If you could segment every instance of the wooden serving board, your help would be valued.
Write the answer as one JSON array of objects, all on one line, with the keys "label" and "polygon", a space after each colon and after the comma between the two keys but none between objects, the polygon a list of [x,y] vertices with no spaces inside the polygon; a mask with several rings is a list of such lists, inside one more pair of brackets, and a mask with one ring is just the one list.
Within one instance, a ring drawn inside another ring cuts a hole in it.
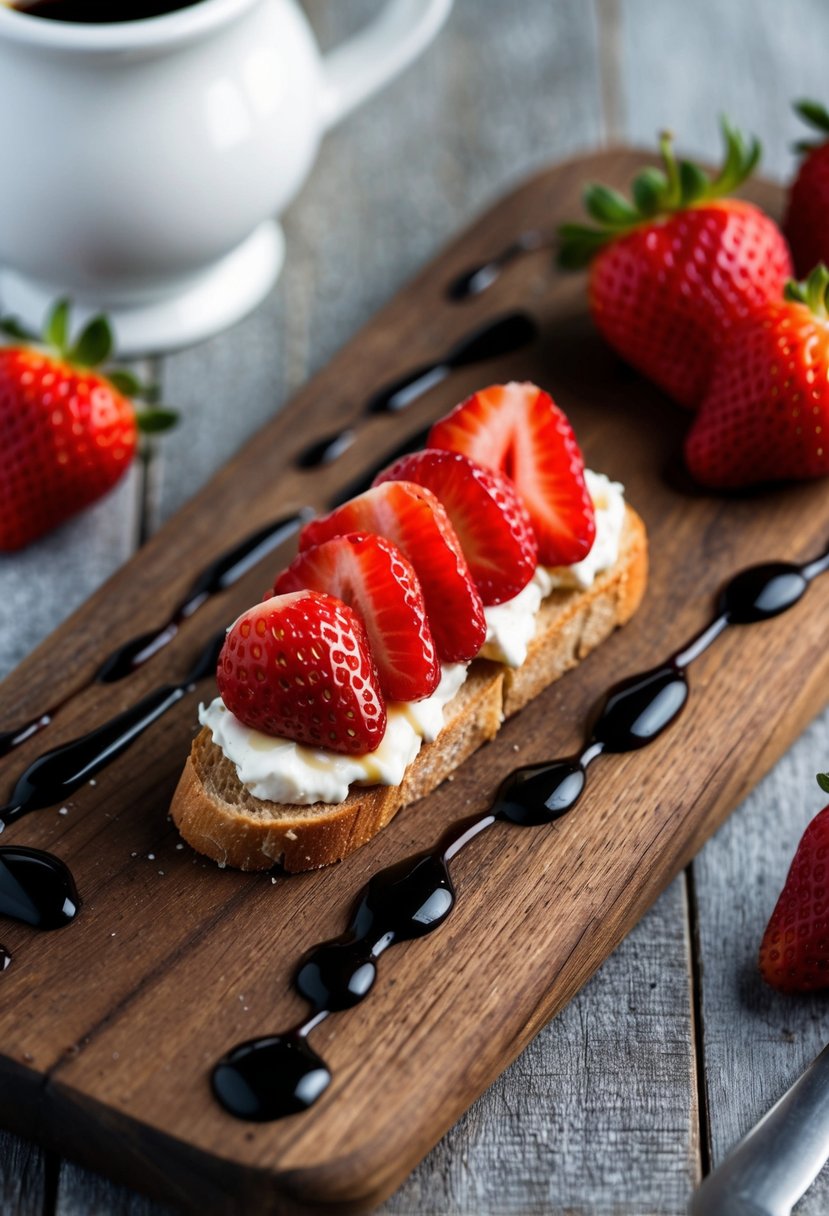
[{"label": "wooden serving board", "polygon": [[[829,506],[825,482],[730,500],[693,491],[681,471],[680,442],[688,418],[615,358],[594,333],[586,313],[583,276],[561,276],[544,250],[513,263],[486,293],[459,305],[445,297],[452,278],[509,244],[521,230],[575,217],[586,178],[624,185],[642,157],[614,150],[550,169],[502,200],[405,289],[129,563],[3,684],[1,730],[34,715],[87,680],[112,647],[161,623],[185,594],[195,571],[252,529],[300,505],[321,506],[476,386],[509,378],[530,378],[551,389],[575,425],[589,464],[623,481],[649,528],[653,572],[645,603],[632,623],[512,721],[449,782],[338,867],[290,879],[223,871],[182,847],[165,813],[194,730],[197,695],[188,696],[67,805],[33,813],[7,831],[3,841],[48,848],[68,861],[85,904],[75,925],[51,934],[4,923],[1,934],[15,961],[0,979],[0,1122],[106,1173],[185,1207],[221,1211],[363,1210],[387,1196],[459,1115],[586,980],[710,834],[829,699],[829,653],[824,643],[829,581],[818,580],[795,610],[767,624],[731,630],[693,667],[691,700],[681,719],[649,749],[599,761],[582,804],[556,827],[528,831],[499,825],[463,852],[453,866],[459,904],[441,931],[384,955],[375,989],[359,1008],[330,1018],[310,1039],[335,1072],[331,1088],[310,1112],[273,1124],[235,1122],[209,1096],[208,1067],[233,1043],[291,1025],[306,1008],[289,985],[295,962],[310,945],[341,930],[355,894],[375,870],[434,842],[447,822],[487,806],[499,781],[513,766],[572,751],[591,705],[612,681],[660,661],[707,620],[717,587],[737,568],[767,558],[802,558],[820,551],[829,537]],[[0,792],[4,798],[24,765],[47,746],[72,739],[163,682],[180,679],[207,638],[256,598],[292,550],[290,543],[188,620],[170,645],[128,679],[77,694],[49,728],[3,761]],[[400,414],[361,418],[366,400],[380,385],[440,355],[484,321],[516,308],[532,314],[542,336],[522,351],[457,370]],[[357,442],[323,470],[298,470],[294,458],[310,441],[353,421]],[[758,183],[751,195],[774,212],[781,200],[776,188]]]}]

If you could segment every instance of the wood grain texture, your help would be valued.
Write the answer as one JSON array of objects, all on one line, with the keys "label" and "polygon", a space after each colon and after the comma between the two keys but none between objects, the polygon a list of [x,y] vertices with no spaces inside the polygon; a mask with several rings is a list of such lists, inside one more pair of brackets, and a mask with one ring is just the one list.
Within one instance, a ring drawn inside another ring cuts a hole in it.
[{"label": "wood grain texture", "polygon": [[[670,121],[683,145],[711,155],[719,109],[726,109],[764,138],[767,170],[783,173],[792,165],[788,145],[798,132],[787,101],[794,94],[825,96],[824,50],[827,14],[822,0],[731,0],[728,6],[672,0],[599,0],[595,18],[590,4],[549,4],[548,0],[457,0],[457,11],[428,62],[441,52],[441,78],[429,72],[429,90],[440,84],[442,107],[437,114],[422,86],[426,60],[325,144],[323,158],[288,220],[289,256],[282,282],[263,309],[228,334],[177,359],[168,379],[168,396],[188,412],[188,441],[177,442],[175,466],[156,469],[159,490],[151,523],[199,487],[206,476],[409,272],[406,240],[372,243],[364,234],[404,213],[408,227],[428,216],[426,254],[470,214],[464,184],[470,173],[483,200],[508,159],[513,173],[569,147],[593,145],[604,133],[650,144],[655,130]],[[544,1176],[524,1175],[524,1160],[548,1135],[549,1111],[522,1103],[523,1071],[519,1061],[478,1104],[488,1112],[487,1123],[469,1116],[416,1171],[403,1193],[424,1198],[412,1211],[468,1211],[472,1192],[482,1214],[500,1212],[504,1194],[522,1211],[544,1193]],[[8,668],[127,555],[143,503],[132,492],[109,502],[28,556],[0,562],[0,604],[16,606],[0,631],[0,666]],[[770,1038],[778,1022],[761,1023],[751,1051],[732,1052],[707,1114],[716,1158],[757,1113],[757,1070],[762,1069],[769,1097],[783,1090],[793,1077],[791,1054]],[[764,850],[783,873],[800,829],[781,809],[815,809],[812,769],[825,765],[829,738],[815,725],[750,799],[763,821]],[[563,1108],[573,1110],[563,1167],[574,1180],[574,1207],[591,1212],[599,1174],[611,1178],[634,1112],[623,1108],[610,1131],[601,1109],[579,1139],[582,1056],[573,1050],[571,1070],[559,1073]],[[730,940],[735,922],[733,858],[751,850],[753,822],[739,813],[701,855],[720,857],[697,875],[701,921],[713,911],[721,940]],[[56,1199],[62,1216],[99,1212],[145,1214],[149,1202],[65,1162]],[[732,956],[713,935],[702,978],[720,994],[705,1012],[712,1037],[727,1043],[732,1022],[749,1019],[753,1008],[730,969]],[[584,1027],[605,1017],[618,1025],[619,981],[611,960],[559,1018]],[[0,1136],[0,1165],[7,1180],[0,1203],[4,1216],[18,1213],[21,1161],[26,1163],[28,1189],[38,1154]],[[673,922],[680,903],[663,901],[620,948],[660,961],[665,916]],[[357,22],[374,3],[313,0],[310,14],[327,41]],[[651,1165],[631,1155],[605,1210],[639,1212],[638,1187]],[[801,1063],[812,1049],[816,1010],[793,1001],[781,1008]],[[459,114],[447,80],[463,57],[467,103]],[[597,77],[593,25],[601,32],[604,124],[594,92]],[[499,1126],[526,1138],[508,1160],[499,1150]],[[652,1052],[645,1040],[628,1082],[638,1090]],[[672,1100],[656,1089],[641,1115],[660,1127],[660,1106]],[[668,1177],[674,1128],[666,1126],[656,1158]],[[112,526],[127,523],[115,556],[98,557]],[[687,1010],[687,987],[674,975],[677,1026]],[[666,1190],[654,1213],[682,1211]],[[817,1188],[801,1207],[811,1213],[824,1208]],[[342,243],[339,215],[358,214]],[[26,639],[7,625],[22,616],[28,624]],[[755,897],[743,880],[736,889],[740,903]],[[755,934],[761,928],[766,908],[753,912]],[[374,206],[379,176],[383,187],[382,210]],[[622,1009],[620,1039],[631,1033]],[[351,162],[375,172],[351,175]],[[475,142],[464,139],[467,124],[478,132]],[[476,49],[483,39],[489,49],[482,59]],[[553,1194],[549,1211],[564,1211]],[[528,53],[539,67],[526,72]],[[417,137],[400,139],[411,124]],[[601,1095],[601,1074],[591,1076]],[[551,1028],[542,1037],[552,1050]]]},{"label": "wood grain texture", "polygon": [[46,1154],[34,1145],[18,1137],[0,1132],[0,1211],[18,1216],[41,1216],[47,1206],[46,1183]]},{"label": "wood grain texture", "polygon": [[[330,1094],[303,1119],[252,1130],[232,1123],[206,1099],[204,1069],[229,1041],[282,1024],[300,1007],[286,986],[291,964],[311,940],[340,928],[344,908],[368,873],[433,836],[450,815],[482,805],[516,754],[525,762],[569,750],[589,707],[614,673],[650,665],[707,618],[711,593],[734,567],[769,555],[811,553],[825,537],[822,487],[812,485],[735,502],[683,494],[673,469],[682,419],[598,344],[584,314],[580,280],[560,278],[542,256],[513,269],[490,296],[463,310],[436,307],[448,277],[506,241],[521,224],[573,213],[584,176],[624,180],[634,161],[625,153],[610,153],[544,174],[497,208],[410,286],[344,351],[99,594],[56,640],[36,652],[7,684],[11,699],[36,701],[53,682],[54,647],[73,652],[77,672],[94,662],[100,622],[107,621],[108,643],[148,622],[179,595],[189,574],[180,559],[215,550],[285,502],[321,501],[403,433],[437,414],[482,378],[482,368],[465,369],[398,418],[375,419],[361,428],[361,440],[334,467],[311,476],[283,469],[304,438],[330,424],[333,392],[351,417],[377,381],[373,370],[431,308],[432,322],[412,336],[411,363],[430,358],[481,318],[522,303],[537,315],[544,337],[531,349],[487,365],[487,379],[524,374],[550,385],[571,415],[592,463],[623,479],[650,526],[656,578],[636,620],[515,720],[447,785],[338,868],[282,883],[219,872],[176,848],[162,811],[192,728],[192,703],[184,703],[99,780],[64,820],[47,813],[27,821],[27,840],[59,844],[88,896],[85,915],[55,947],[20,930],[25,960],[7,974],[9,999],[33,1011],[24,1027],[1,1015],[9,1081],[25,1099],[38,1073],[48,1071],[38,1134],[149,1189],[172,1193],[178,1203],[271,1206],[277,1193],[301,1200],[369,1203],[381,1198],[470,1101],[575,992],[719,821],[825,700],[824,659],[810,651],[826,609],[817,588],[792,617],[725,637],[693,674],[697,695],[668,740],[600,769],[580,810],[552,832],[556,846],[543,850],[524,833],[497,832],[457,860],[459,906],[443,933],[403,949],[383,967],[384,981],[360,1015],[336,1020],[314,1039],[336,1071]],[[261,571],[205,610],[155,667],[177,670],[185,654],[260,587]],[[95,716],[159,679],[149,668],[95,700]],[[75,732],[94,708],[82,695],[54,733]],[[800,691],[790,701],[753,698],[754,679]],[[60,1019],[35,996],[43,988],[60,994]],[[144,616],[128,590],[139,584],[152,601]],[[750,742],[734,755],[721,722]],[[517,882],[521,897],[497,897]],[[683,770],[661,758],[684,755]],[[92,966],[100,978],[93,987],[84,980]],[[271,958],[273,941],[292,944]]]},{"label": "wood grain texture", "polygon": [[[756,967],[756,951],[802,830],[824,802],[813,777],[829,758],[829,714],[818,719],[693,862],[694,932],[699,974],[698,1009],[705,1097],[702,1132],[707,1154],[714,1166],[788,1087],[827,1041],[829,1023],[824,1000],[783,998],[762,985]],[[637,142],[650,143],[657,125],[672,126],[684,147],[710,153],[720,110],[763,138],[763,170],[784,178],[794,171],[792,146],[804,129],[788,105],[793,97],[826,97],[824,50],[829,33],[829,9],[810,0],[793,0],[782,6],[771,0],[732,0],[727,6],[712,0],[652,5],[645,0],[609,0],[620,8],[620,77],[623,83],[624,131]],[[829,1173],[826,1169],[796,1209],[805,1216],[819,1216],[829,1208]],[[670,44],[679,56],[664,53]],[[700,91],[702,78],[712,84]]]},{"label": "wood grain texture", "polygon": [[506,1216],[545,1216],[560,1212],[621,1213],[682,1213],[699,1174],[693,1097],[693,1039],[688,991],[688,934],[684,878],[678,878],[587,985],[459,1121],[379,1212],[393,1216],[440,1213],[444,1216],[475,1216],[495,1212]]},{"label": "wood grain texture", "polygon": [[[757,954],[762,934],[782,886],[797,843],[808,822],[827,801],[815,783],[815,770],[824,766],[829,755],[829,720],[825,714],[816,722],[695,860],[693,869],[698,916],[698,942],[702,969],[701,1014],[704,1031],[707,1124],[711,1159],[715,1165],[747,1130],[760,1118],[820,1051],[829,1035],[829,1017],[825,997],[784,997],[762,984],[757,968]],[[825,1169],[796,1210],[804,1216],[819,1216],[829,1208],[829,1172]]]}]

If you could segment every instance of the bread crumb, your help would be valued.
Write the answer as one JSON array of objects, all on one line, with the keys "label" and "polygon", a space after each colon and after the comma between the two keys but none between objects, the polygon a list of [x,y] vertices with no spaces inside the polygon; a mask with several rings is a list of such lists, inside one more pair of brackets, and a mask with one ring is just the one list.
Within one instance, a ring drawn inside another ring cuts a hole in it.
[{"label": "bread crumb", "polygon": [[296,834],[291,828],[285,834],[285,838],[294,841],[298,838]]},{"label": "bread crumb", "polygon": [[59,810],[59,815],[64,816],[68,815],[69,809],[67,806],[62,806]]},{"label": "bread crumb", "polygon": [[148,853],[146,857],[150,860],[155,860],[155,854],[153,853]]}]

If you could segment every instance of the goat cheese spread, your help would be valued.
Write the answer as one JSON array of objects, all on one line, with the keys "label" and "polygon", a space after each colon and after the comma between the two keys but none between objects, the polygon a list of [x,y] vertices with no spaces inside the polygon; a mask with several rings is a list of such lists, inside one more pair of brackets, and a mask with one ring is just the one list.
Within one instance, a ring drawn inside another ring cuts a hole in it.
[{"label": "goat cheese spread", "polygon": [[[348,755],[307,747],[286,739],[272,737],[244,726],[226,707],[220,697],[199,708],[199,721],[211,730],[213,740],[236,767],[240,782],[258,799],[306,806],[318,802],[337,804],[347,798],[350,785],[399,785],[409,764],[415,759],[423,743],[435,741],[444,723],[444,710],[466,680],[466,664],[444,664],[439,685],[432,695],[418,702],[392,702],[387,705],[387,729],[381,744],[372,754]],[[479,655],[518,668],[526,659],[529,644],[535,633],[537,615],[544,599],[557,588],[585,590],[617,560],[625,515],[624,487],[602,475],[585,469],[586,484],[595,506],[596,534],[592,548],[583,560],[566,568],[537,567],[532,579],[514,598],[501,604],[485,607],[487,636]]]}]

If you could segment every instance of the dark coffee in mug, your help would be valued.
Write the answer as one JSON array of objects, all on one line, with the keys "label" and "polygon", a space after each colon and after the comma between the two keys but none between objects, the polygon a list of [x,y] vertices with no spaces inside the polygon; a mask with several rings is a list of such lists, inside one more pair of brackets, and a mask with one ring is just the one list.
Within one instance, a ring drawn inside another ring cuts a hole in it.
[{"label": "dark coffee in mug", "polygon": [[28,0],[15,0],[11,7],[20,12],[35,17],[66,23],[91,24],[112,24],[147,19],[193,6],[201,0],[107,0]]}]

